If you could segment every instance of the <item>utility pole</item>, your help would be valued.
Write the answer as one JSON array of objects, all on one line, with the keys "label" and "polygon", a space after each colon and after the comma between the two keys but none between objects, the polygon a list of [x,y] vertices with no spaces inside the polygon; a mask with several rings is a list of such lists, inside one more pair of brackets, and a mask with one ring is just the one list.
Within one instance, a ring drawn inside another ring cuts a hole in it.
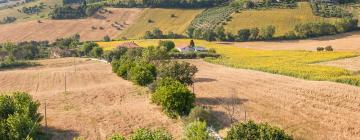
[{"label": "utility pole", "polygon": [[49,134],[48,133],[47,120],[47,103],[45,99],[45,116],[44,114],[45,118],[45,135]]},{"label": "utility pole", "polygon": [[65,94],[66,92],[66,85],[67,87],[66,82],[66,73],[65,71],[65,75],[64,79],[65,83],[64,82],[65,87],[64,85],[65,89]]}]

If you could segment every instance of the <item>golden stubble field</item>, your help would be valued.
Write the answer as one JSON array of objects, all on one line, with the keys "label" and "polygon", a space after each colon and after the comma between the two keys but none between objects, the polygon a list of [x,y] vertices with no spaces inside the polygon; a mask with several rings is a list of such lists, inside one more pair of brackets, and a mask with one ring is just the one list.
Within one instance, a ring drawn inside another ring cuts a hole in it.
[{"label": "golden stubble field", "polygon": [[242,121],[245,119],[245,109],[246,111],[246,120],[251,119],[257,121],[269,122],[270,124],[281,127],[298,139],[359,139],[360,137],[360,104],[360,88],[353,86],[331,82],[319,81],[310,81],[284,76],[249,70],[231,68],[213,64],[207,63],[201,60],[190,61],[198,67],[199,71],[196,76],[195,92],[197,97],[198,104],[212,108],[220,120],[227,126],[230,120],[226,113],[229,108],[228,104],[234,103],[232,99],[236,98],[234,115],[237,120]]},{"label": "golden stubble field", "polygon": [[82,41],[87,41],[102,40],[104,36],[108,35],[112,38],[118,37],[116,36],[135,21],[138,15],[138,14],[142,12],[142,9],[130,8],[106,8],[112,13],[106,12],[101,13],[99,12],[90,18],[82,19],[58,20],[39,20],[42,22],[40,23],[36,20],[21,22],[10,24],[0,25],[0,42],[13,41],[11,42],[29,41],[33,40],[40,41],[53,41],[58,38],[67,37],[71,36],[79,32]]},{"label": "golden stubble field", "polygon": [[[42,60],[38,62],[42,65],[40,66],[31,68],[0,71],[0,92],[13,91],[24,91],[28,92],[37,100],[41,102],[40,112],[44,115],[44,110],[45,100],[47,103],[47,123],[50,128],[50,132],[54,135],[54,139],[67,139],[72,140],[73,137],[81,136],[90,140],[101,140],[105,139],[115,132],[125,135],[129,135],[134,130],[141,127],[158,128],[163,127],[172,133],[175,138],[180,138],[182,131],[182,123],[176,120],[172,120],[162,113],[159,107],[150,103],[149,94],[145,94],[143,89],[136,87],[131,83],[116,76],[111,70],[111,65],[102,62],[88,61],[85,59],[76,58],[76,73],[74,65],[74,58],[65,58],[63,59]],[[65,94],[65,72],[66,74],[67,91]]]}]

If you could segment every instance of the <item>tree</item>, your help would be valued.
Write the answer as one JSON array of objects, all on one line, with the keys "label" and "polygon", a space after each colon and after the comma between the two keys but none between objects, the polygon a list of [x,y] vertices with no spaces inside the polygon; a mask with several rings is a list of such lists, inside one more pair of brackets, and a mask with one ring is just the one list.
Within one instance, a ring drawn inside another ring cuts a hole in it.
[{"label": "tree", "polygon": [[203,39],[207,40],[208,41],[212,41],[216,40],[216,33],[209,29],[207,31],[206,29],[204,33],[203,31]]},{"label": "tree", "polygon": [[106,36],[105,35],[103,39],[106,43],[107,42],[111,41],[110,37],[107,35]]},{"label": "tree", "polygon": [[248,29],[240,29],[238,32],[238,41],[248,41],[250,36],[250,30]]},{"label": "tree", "polygon": [[211,138],[209,134],[209,131],[207,131],[207,126],[206,122],[201,121],[197,120],[187,125],[185,129],[185,140],[207,140]]},{"label": "tree", "polygon": [[146,31],[144,37],[144,39],[151,39],[155,38],[153,34],[149,31]]},{"label": "tree", "polygon": [[254,140],[258,139],[267,140],[292,140],[293,138],[289,135],[285,133],[282,129],[268,125],[267,123],[263,123],[257,124],[252,121],[248,121],[248,122],[239,123],[235,125],[233,125],[229,131],[227,133],[225,140],[234,140],[245,139]]},{"label": "tree", "polygon": [[2,45],[4,49],[8,52],[8,56],[6,61],[10,62],[14,62],[15,61],[14,52],[15,48],[16,50],[15,46],[16,47],[13,43],[8,42],[6,43],[5,43]]},{"label": "tree", "polygon": [[191,47],[195,47],[195,43],[194,40],[191,40],[189,46]]},{"label": "tree", "polygon": [[189,38],[193,38],[194,37],[194,33],[195,29],[194,27],[189,27],[186,32],[186,33]]},{"label": "tree", "polygon": [[195,98],[195,94],[191,93],[189,89],[178,81],[174,79],[170,78],[163,78],[159,83],[156,88],[155,92],[153,93],[151,98],[153,102],[159,105],[161,105],[165,113],[170,117],[172,117],[188,115],[190,111],[194,106]]},{"label": "tree", "polygon": [[99,47],[97,43],[91,42],[85,42],[82,47],[81,50],[81,51],[83,54],[84,55],[89,55],[90,51],[92,51],[94,47]]},{"label": "tree", "polygon": [[162,129],[151,130],[146,128],[141,128],[137,130],[130,136],[130,140],[172,140],[172,136],[169,133]]},{"label": "tree", "polygon": [[158,67],[158,76],[162,78],[169,77],[177,80],[183,84],[190,85],[194,83],[193,78],[196,73],[199,70],[195,67],[197,66],[191,65],[191,64],[187,62],[182,62],[172,61],[169,63],[164,63]]},{"label": "tree", "polygon": [[137,64],[136,66],[132,67],[131,68],[129,71],[130,80],[134,82],[136,84],[143,86],[147,85],[151,83],[155,80],[156,75],[156,71],[155,66],[154,66],[150,64]]},{"label": "tree", "polygon": [[260,30],[257,28],[251,28],[250,30],[250,34],[249,39],[252,40],[257,40],[259,35]]},{"label": "tree", "polygon": [[36,101],[33,101],[32,97],[28,94],[24,92],[16,92],[11,95],[13,96],[5,95],[0,95],[0,137],[6,140],[6,139],[10,140],[15,139],[24,139],[29,138],[31,139],[36,137],[40,124],[42,117],[37,111],[40,103]]},{"label": "tree", "polygon": [[166,51],[170,51],[171,49],[175,48],[175,43],[172,41],[167,41],[169,40],[164,41],[160,40],[159,42],[159,46],[164,46],[166,49]]},{"label": "tree", "polygon": [[227,38],[227,41],[235,41],[235,37],[231,32],[227,32],[226,34]]},{"label": "tree", "polygon": [[163,33],[159,28],[155,28],[152,32],[153,36],[157,39],[159,39],[163,38]]},{"label": "tree", "polygon": [[97,58],[101,57],[103,53],[103,49],[100,47],[93,47],[90,53],[91,56]]},{"label": "tree", "polygon": [[267,26],[263,28],[261,28],[259,36],[260,36],[260,38],[267,40],[268,40],[272,39],[274,34],[275,34],[275,27],[271,25]]},{"label": "tree", "polygon": [[218,40],[222,41],[226,41],[226,37],[225,30],[223,26],[218,26],[220,27],[217,27],[215,31],[217,36]]}]

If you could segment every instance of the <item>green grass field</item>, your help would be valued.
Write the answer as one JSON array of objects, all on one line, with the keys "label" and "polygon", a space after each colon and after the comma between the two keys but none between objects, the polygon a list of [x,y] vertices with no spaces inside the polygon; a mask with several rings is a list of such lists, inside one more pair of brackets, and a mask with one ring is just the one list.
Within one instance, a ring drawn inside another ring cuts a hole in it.
[{"label": "green grass field", "polygon": [[[147,8],[141,14],[136,21],[122,32],[118,37],[138,38],[143,36],[146,31],[152,30],[155,28],[160,28],[163,32],[167,34],[170,31],[175,32],[173,33],[183,34],[186,30],[188,26],[196,15],[202,12],[202,9],[195,10],[189,9],[173,9],[151,8],[153,9]],[[153,23],[148,23],[149,19],[153,21]],[[177,17],[171,17],[171,14],[173,14]]]},{"label": "green grass field", "polygon": [[333,22],[337,19],[333,18],[324,18],[313,15],[312,10],[308,2],[299,2],[297,8],[291,9],[278,9],[256,10],[252,10],[242,11],[239,13],[234,13],[232,16],[232,21],[230,21],[224,26],[226,31],[231,32],[235,34],[241,29],[245,28],[262,27],[272,25],[276,27],[276,31],[275,36],[279,36],[283,35],[287,32],[292,31],[296,25],[300,23],[315,22]]},{"label": "green grass field", "polygon": [[[360,53],[354,52],[340,52],[336,51],[332,52],[298,51],[286,51],[264,50],[260,50],[248,49],[214,43],[200,40],[195,40],[196,44],[204,47],[216,49],[217,53],[221,54],[223,57],[216,59],[205,59],[209,62],[228,66],[238,68],[249,69],[284,75],[310,80],[329,81],[333,81],[360,86],[360,76],[348,70],[341,68],[329,66],[316,65],[315,63],[328,61],[352,57],[360,56]],[[117,41],[113,42],[100,42],[98,44],[106,50],[110,50],[117,46],[117,45],[127,41]],[[157,44],[159,40],[134,40],[134,42],[144,47]],[[172,40],[178,45],[182,45],[188,43],[190,40],[182,39]]]},{"label": "green grass field", "polygon": [[[54,4],[60,5],[62,4],[62,0],[36,0],[36,1],[18,5],[18,6],[12,8],[2,9],[0,11],[0,19],[2,19],[7,16],[17,17],[15,18],[17,18],[16,22],[26,21],[40,19],[44,18],[48,18],[48,15],[51,10],[49,7],[49,6],[53,7],[56,5]],[[38,14],[34,14],[30,15],[23,13],[21,13],[16,10],[21,9],[24,7],[28,7],[36,5],[40,5],[41,2],[45,4],[45,9],[41,9],[43,10]]]}]

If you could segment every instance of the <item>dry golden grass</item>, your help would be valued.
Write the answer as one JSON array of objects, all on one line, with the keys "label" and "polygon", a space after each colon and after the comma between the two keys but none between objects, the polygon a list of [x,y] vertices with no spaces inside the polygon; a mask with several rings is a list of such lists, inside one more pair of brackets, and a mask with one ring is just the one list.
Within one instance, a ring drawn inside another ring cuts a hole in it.
[{"label": "dry golden grass", "polygon": [[324,18],[313,15],[312,10],[308,2],[299,2],[297,8],[293,9],[279,9],[257,10],[253,10],[241,11],[240,13],[236,13],[232,15],[232,21],[228,22],[226,26],[224,26],[226,31],[233,32],[231,33],[237,34],[238,30],[246,28],[252,28],[256,27],[260,28],[265,26],[272,25],[276,27],[276,31],[275,36],[279,36],[283,35],[287,32],[292,31],[296,25],[300,23],[315,22],[332,22],[336,19]]},{"label": "dry golden grass", "polygon": [[[159,28],[166,34],[170,31],[175,32],[173,33],[183,34],[188,26],[191,22],[194,17],[201,12],[202,12],[202,9],[195,10],[191,9],[172,9],[152,8],[146,8],[142,13],[132,25],[119,35],[119,37],[138,38],[143,36],[146,31],[150,31],[154,29],[155,28]],[[148,23],[148,19],[153,21],[152,23]],[[176,15],[174,16],[176,17],[171,17],[172,14]]]},{"label": "dry golden grass", "polygon": [[[163,127],[172,133],[175,138],[179,139],[182,131],[182,123],[176,120],[169,119],[161,110],[158,106],[151,104],[148,93],[143,89],[133,85],[131,82],[124,80],[112,73],[110,64],[79,58],[75,58],[76,64],[76,73],[74,65],[74,58],[64,58],[62,59],[54,59],[37,61],[41,66],[24,69],[16,69],[0,72],[0,93],[10,91],[25,91],[31,94],[36,100],[40,101],[41,105],[39,111],[43,116],[45,101],[47,102],[47,123],[50,128],[50,132],[54,137],[55,140],[72,140],[74,137],[81,136],[89,140],[105,140],[112,134],[116,132],[125,135],[129,135],[135,130],[141,127],[157,128]],[[66,87],[67,91],[65,94],[65,74],[66,76]]]}]

